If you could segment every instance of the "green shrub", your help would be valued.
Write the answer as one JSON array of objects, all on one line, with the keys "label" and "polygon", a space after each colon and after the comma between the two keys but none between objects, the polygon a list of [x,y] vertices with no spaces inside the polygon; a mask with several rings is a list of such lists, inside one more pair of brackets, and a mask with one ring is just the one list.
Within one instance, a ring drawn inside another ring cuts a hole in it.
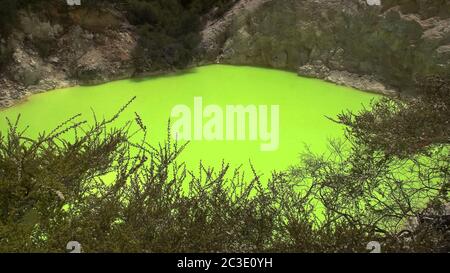
[{"label": "green shrub", "polygon": [[15,14],[17,10],[17,1],[13,0],[1,0],[0,3],[0,33],[6,33],[7,31],[15,21]]},{"label": "green shrub", "polygon": [[232,0],[222,0],[204,1],[194,0],[190,1],[182,0],[128,0],[124,6],[127,13],[128,20],[133,24],[139,26],[139,44],[134,53],[135,64],[138,72],[165,70],[173,68],[183,68],[187,66],[197,54],[196,49],[200,41],[200,32],[202,24],[202,17],[214,7],[216,7],[220,10],[215,14],[218,16],[219,12],[223,12],[230,7],[236,1]]},{"label": "green shrub", "polygon": [[[63,252],[68,241],[80,241],[85,252],[366,252],[366,244],[371,241],[380,241],[383,252],[450,252],[449,220],[444,211],[445,205],[449,203],[449,159],[448,141],[431,143],[419,151],[409,150],[409,154],[386,153],[383,145],[375,145],[368,136],[386,132],[357,123],[350,124],[346,143],[330,141],[330,152],[323,156],[306,151],[299,163],[285,171],[274,173],[268,181],[263,181],[255,172],[253,178],[245,179],[226,165],[214,170],[202,165],[196,173],[186,170],[185,165],[176,159],[186,146],[168,141],[159,146],[153,147],[146,141],[147,131],[140,117],[120,128],[112,128],[112,124],[125,108],[109,120],[99,121],[89,127],[78,115],[63,123],[54,130],[35,139],[27,138],[16,122],[10,124],[8,132],[0,136],[0,252]],[[139,128],[142,138],[135,143],[130,140],[132,126]],[[395,132],[389,136],[396,144],[413,138],[400,138],[402,132]],[[426,96],[411,105],[427,103],[433,96]],[[407,228],[406,223],[413,216],[418,224]],[[398,102],[391,101],[392,108],[387,111],[394,111]],[[74,138],[68,141],[67,132],[72,132]],[[378,116],[380,111],[376,107],[372,115]],[[440,107],[430,111],[447,111]],[[360,120],[361,115],[354,115],[354,119]],[[398,120],[387,119],[386,124]]]},{"label": "green shrub", "polygon": [[16,14],[19,9],[45,2],[44,0],[0,0],[0,33],[9,33],[10,29],[13,27],[16,22]]},{"label": "green shrub", "polygon": [[[8,48],[7,47],[0,44],[0,70],[9,62],[12,56],[12,50]],[[0,38],[1,40],[1,35]]]}]

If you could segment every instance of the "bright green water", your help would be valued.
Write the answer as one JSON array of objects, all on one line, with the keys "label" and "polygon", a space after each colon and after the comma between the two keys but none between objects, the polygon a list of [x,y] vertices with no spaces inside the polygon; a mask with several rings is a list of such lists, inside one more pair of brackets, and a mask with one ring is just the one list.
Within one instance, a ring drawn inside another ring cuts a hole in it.
[{"label": "bright green water", "polygon": [[91,106],[98,116],[110,117],[133,96],[138,96],[134,102],[121,117],[121,121],[134,119],[134,112],[138,112],[149,129],[154,144],[164,140],[167,134],[166,129],[172,108],[179,103],[193,107],[194,96],[202,96],[204,105],[215,104],[224,107],[228,105],[280,105],[280,137],[279,148],[275,151],[263,153],[260,149],[260,141],[194,141],[190,143],[181,158],[187,162],[189,167],[196,167],[201,159],[206,165],[219,166],[223,158],[235,167],[243,163],[246,170],[250,159],[257,170],[267,174],[273,170],[283,169],[295,163],[305,144],[309,145],[312,149],[319,152],[325,150],[328,138],[343,136],[342,127],[328,120],[325,116],[333,117],[345,109],[356,110],[369,103],[376,95],[312,79],[302,78],[293,73],[261,68],[211,65],[190,70],[178,75],[162,76],[136,80],[123,80],[90,87],[76,87],[52,91],[31,96],[23,103],[0,112],[0,130],[4,130],[6,126],[5,117],[15,118],[18,114],[22,114],[22,125],[31,125],[26,134],[33,136],[42,131],[50,131],[62,121],[75,114],[80,113],[87,119],[92,119]]}]

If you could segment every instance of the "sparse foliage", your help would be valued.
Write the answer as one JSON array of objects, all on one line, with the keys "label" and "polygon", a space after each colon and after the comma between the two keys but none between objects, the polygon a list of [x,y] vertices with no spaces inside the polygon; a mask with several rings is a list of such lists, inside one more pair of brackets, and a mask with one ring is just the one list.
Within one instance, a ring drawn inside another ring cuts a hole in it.
[{"label": "sparse foliage", "polygon": [[[445,107],[430,107],[429,102],[434,96],[433,88],[429,88],[431,96],[413,102],[383,101],[375,105],[373,112],[364,111],[358,115],[341,116],[340,121],[349,127],[346,141],[331,141],[329,153],[320,155],[306,151],[300,162],[286,171],[274,173],[268,181],[263,181],[255,171],[252,179],[244,179],[238,170],[230,170],[227,164],[216,170],[200,165],[197,171],[188,170],[176,159],[186,146],[169,141],[156,147],[149,145],[147,130],[137,112],[136,119],[120,128],[113,128],[114,122],[126,106],[109,120],[97,121],[91,126],[76,116],[63,123],[54,130],[35,139],[27,138],[16,122],[10,122],[9,131],[0,137],[0,252],[63,252],[67,242],[75,240],[81,243],[85,252],[366,252],[367,242],[380,241],[384,252],[449,252],[449,221],[445,206],[449,203],[449,158],[448,141],[442,140],[441,134],[428,133],[428,146],[404,151],[405,142],[414,143],[419,136],[399,130],[400,137],[388,134],[377,125],[368,127],[364,116],[371,115],[388,128],[394,128],[395,124],[415,120],[406,116],[419,114],[411,107],[432,112],[420,114],[437,119],[429,121],[437,128],[442,128],[438,118]],[[418,131],[435,132],[431,127],[417,127]],[[394,142],[396,149],[386,148],[389,139]],[[131,141],[136,134],[140,134],[139,141]],[[379,133],[388,139],[379,142]]]}]

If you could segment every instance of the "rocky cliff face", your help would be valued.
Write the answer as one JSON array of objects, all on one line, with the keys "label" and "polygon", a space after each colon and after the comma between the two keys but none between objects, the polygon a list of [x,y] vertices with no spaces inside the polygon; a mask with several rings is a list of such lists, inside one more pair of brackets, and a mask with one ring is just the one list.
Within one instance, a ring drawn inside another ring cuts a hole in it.
[{"label": "rocky cliff face", "polygon": [[[445,77],[450,77],[450,2],[446,0],[382,0],[379,6],[379,0],[240,0],[221,19],[209,21],[202,32],[201,54],[195,63],[221,63],[270,67],[295,71],[300,75],[318,78],[364,90],[390,94],[396,91],[414,91],[414,79],[431,74],[441,74]],[[137,44],[138,36],[133,26],[128,23],[124,15],[111,7],[62,9],[50,6],[46,10],[35,13],[27,9],[20,12],[18,24],[8,38],[0,37],[0,53],[9,50],[12,57],[5,69],[0,72],[0,107],[7,106],[31,93],[79,84],[93,84],[133,76],[134,70],[132,54]],[[0,58],[0,64],[5,61]]]},{"label": "rocky cliff face", "polygon": [[80,84],[93,84],[132,76],[134,71],[133,67],[132,52],[136,45],[137,38],[133,28],[122,15],[113,9],[107,7],[96,10],[80,8],[67,10],[56,7],[52,7],[47,10],[37,13],[25,9],[19,13],[18,24],[9,37],[2,41],[4,47],[12,51],[12,58],[4,70],[0,72],[0,107],[8,106],[25,96],[32,93]]},{"label": "rocky cliff face", "polygon": [[415,77],[438,73],[450,77],[450,9],[444,9],[450,5],[448,1],[391,0],[381,1],[381,5],[369,5],[366,1],[348,0],[243,0],[220,21],[210,23],[204,33],[203,46],[207,60],[222,63],[265,66],[296,71],[301,75],[320,78],[366,90],[388,93],[393,89],[401,91],[413,91]]}]

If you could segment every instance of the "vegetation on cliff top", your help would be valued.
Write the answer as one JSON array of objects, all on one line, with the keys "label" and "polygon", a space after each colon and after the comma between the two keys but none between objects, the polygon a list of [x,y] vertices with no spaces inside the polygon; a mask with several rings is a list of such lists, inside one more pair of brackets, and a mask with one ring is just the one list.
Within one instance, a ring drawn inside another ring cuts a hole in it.
[{"label": "vegetation on cliff top", "polygon": [[[200,38],[200,28],[205,21],[204,16],[211,11],[209,19],[218,17],[233,4],[236,0],[121,0],[105,1],[83,0],[81,8],[96,9],[113,5],[118,9],[123,11],[130,23],[138,27],[139,42],[135,52],[136,68],[138,72],[165,70],[173,68],[184,68],[196,55],[196,51]],[[37,10],[45,10],[45,4],[62,9],[72,9],[62,1],[49,1],[35,0],[31,1],[15,0],[0,0],[0,35],[6,36],[15,25],[17,18],[17,13],[20,9],[31,8]],[[11,52],[0,49],[0,66],[6,63]],[[40,43],[35,40],[36,44],[42,44],[45,53],[48,42]]]},{"label": "vegetation on cliff top", "polygon": [[[113,123],[126,106],[110,119],[97,122],[90,127],[78,116],[69,119],[53,131],[31,140],[18,130],[17,122],[10,122],[10,131],[0,137],[0,252],[63,252],[68,241],[77,240],[86,252],[352,252],[364,252],[368,241],[380,241],[384,252],[449,252],[450,241],[448,216],[444,216],[445,204],[449,203],[449,133],[448,129],[450,85],[448,80],[430,79],[427,83],[421,97],[410,101],[383,100],[375,104],[372,111],[365,110],[360,113],[345,113],[337,120],[347,126],[347,143],[330,142],[330,154],[320,156],[306,151],[299,163],[288,170],[274,174],[268,182],[262,181],[256,173],[251,181],[245,181],[225,165],[216,171],[201,165],[197,172],[189,172],[177,158],[185,147],[169,141],[157,147],[150,146],[146,141],[147,131],[138,114],[133,122],[139,125],[143,138],[138,142],[130,142],[130,123],[120,128],[112,128]],[[76,132],[75,139],[67,140],[63,135],[70,131]],[[418,221],[413,227],[407,227],[405,223],[412,217]],[[109,183],[103,182],[107,174],[115,178]],[[423,128],[422,117],[432,117]],[[419,106],[420,114],[414,110]]]},{"label": "vegetation on cliff top", "polygon": [[211,10],[214,17],[219,16],[235,2],[235,0],[210,0],[206,1],[198,0],[129,0],[123,5],[130,23],[139,27],[139,43],[134,55],[135,62],[135,66],[138,72],[149,71],[166,70],[172,68],[182,68],[189,64],[198,52],[196,52],[201,38],[199,33],[202,26],[202,17]]}]

